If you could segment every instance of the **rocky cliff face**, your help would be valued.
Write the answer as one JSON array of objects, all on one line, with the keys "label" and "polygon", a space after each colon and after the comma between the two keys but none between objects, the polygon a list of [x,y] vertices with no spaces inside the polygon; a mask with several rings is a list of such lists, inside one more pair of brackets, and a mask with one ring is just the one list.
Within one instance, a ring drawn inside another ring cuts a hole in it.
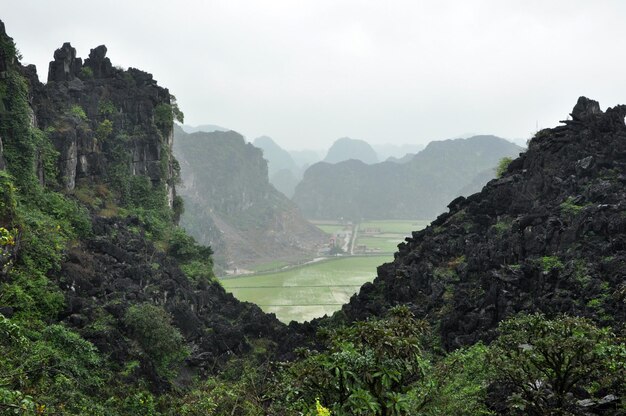
[{"label": "rocky cliff face", "polygon": [[[113,67],[106,55],[107,49],[104,45],[93,48],[84,63],[70,43],[66,43],[54,52],[54,60],[49,65],[47,85],[42,85],[37,79],[33,68],[29,74],[37,126],[48,132],[60,154],[59,163],[62,186],[69,191],[75,188],[77,181],[85,180],[89,183],[101,181],[111,174],[116,162],[124,174],[148,176],[154,185],[166,187],[170,205],[174,197],[174,160],[172,156],[173,133],[171,119],[171,98],[168,90],[157,85],[151,74],[132,68],[125,70]],[[128,157],[121,157],[123,151]]]},{"label": "rocky cliff face", "polygon": [[[185,364],[188,369],[214,371],[231,356],[248,352],[259,338],[286,346],[287,327],[255,306],[237,301],[213,279],[209,249],[203,248],[194,256],[196,279],[180,267],[185,261],[171,253],[176,244],[199,249],[185,234],[170,222],[172,212],[166,202],[172,204],[177,165],[172,154],[174,104],[167,89],[158,86],[152,75],[136,69],[122,70],[111,66],[104,46],[96,47],[83,63],[68,42],[55,52],[46,86],[38,81],[35,67],[22,67],[16,58],[13,41],[4,32],[0,21],[0,134],[6,146],[0,157],[9,174],[0,171],[0,230],[3,238],[0,250],[0,285],[2,290],[11,287],[25,294],[23,298],[0,296],[0,313],[7,318],[28,312],[50,323],[61,322],[98,347],[100,353],[122,367],[128,360],[141,360],[140,376],[159,388],[166,388],[171,384],[155,371],[154,362],[138,349],[132,333],[124,323],[124,317],[132,306],[152,305],[165,310],[173,325],[183,336],[191,354]],[[79,207],[79,190],[93,199],[108,198],[112,193],[122,198],[111,202],[115,207],[105,216],[89,202],[90,213]],[[136,199],[132,206],[123,204],[124,190],[115,188],[115,184],[127,184],[138,178],[147,197]],[[157,239],[145,218],[116,216],[120,206],[156,218],[162,235]],[[60,313],[54,307],[38,309],[22,299],[45,296],[54,297]],[[34,296],[29,292],[36,284],[44,288]]]},{"label": "rocky cliff face", "polygon": [[[287,351],[287,327],[279,322],[274,316],[263,313],[256,305],[239,302],[216,281],[208,281],[195,284],[181,271],[176,260],[155,248],[144,235],[130,230],[140,225],[136,219],[101,219],[94,221],[94,236],[82,244],[71,249],[60,273],[60,285],[66,294],[67,304],[60,318],[78,330],[104,353],[111,356],[116,362],[124,362],[131,359],[132,343],[124,330],[123,319],[129,306],[147,303],[160,305],[171,314],[173,325],[181,331],[192,353],[187,362],[188,367],[210,371],[218,365],[227,361],[232,354],[241,355],[250,351],[255,340],[262,338],[282,343]],[[158,380],[147,365],[144,369],[153,380]],[[98,321],[108,323],[102,327],[93,325]]]},{"label": "rocky cliff face", "polygon": [[597,102],[581,97],[571,113],[572,119],[557,127],[540,131],[530,143],[528,150],[510,164],[504,176],[488,183],[480,193],[456,199],[449,204],[449,212],[441,215],[425,230],[415,233],[402,244],[393,262],[379,267],[378,276],[372,284],[366,284],[341,313],[350,320],[363,319],[369,315],[379,315],[394,304],[406,303],[421,317],[427,317],[438,324],[446,347],[450,348],[490,339],[498,322],[518,312],[543,311],[549,315],[558,312],[590,317],[602,324],[621,328],[626,320],[626,128],[624,121],[626,106],[622,105],[601,112]]},{"label": "rocky cliff face", "polygon": [[216,259],[222,267],[232,269],[279,260],[292,260],[299,257],[310,257],[315,255],[317,246],[325,240],[324,234],[302,217],[297,207],[269,183],[267,163],[261,150],[245,142],[242,136],[235,132],[220,132],[187,134],[177,127],[174,152],[180,162],[182,183],[179,191],[185,202],[186,208],[180,223],[199,241],[212,247],[216,254]]}]

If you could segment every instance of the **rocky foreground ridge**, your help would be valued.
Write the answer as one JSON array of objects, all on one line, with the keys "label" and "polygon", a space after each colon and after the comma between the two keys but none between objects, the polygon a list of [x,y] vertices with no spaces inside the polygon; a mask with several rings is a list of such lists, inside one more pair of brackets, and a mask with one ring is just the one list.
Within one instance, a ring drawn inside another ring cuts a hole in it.
[{"label": "rocky foreground ridge", "polygon": [[543,311],[549,315],[559,312],[592,318],[602,324],[622,330],[626,319],[626,150],[625,104],[602,111],[596,101],[581,96],[571,114],[571,119],[554,128],[542,130],[531,140],[527,151],[511,162],[503,176],[488,183],[481,192],[454,200],[448,205],[449,212],[442,214],[425,230],[417,232],[400,245],[393,262],[380,266],[376,280],[363,286],[338,315],[350,321],[381,315],[393,305],[408,304],[417,317],[426,317],[438,327],[444,344],[449,349],[494,338],[497,323],[519,312]]},{"label": "rocky foreground ridge", "polygon": [[[183,336],[188,355],[184,365],[193,372],[199,370],[214,371],[231,356],[249,353],[257,340],[284,341],[287,328],[272,315],[265,314],[255,305],[239,302],[215,281],[211,270],[210,249],[197,247],[172,223],[180,213],[180,200],[175,191],[179,167],[172,154],[173,120],[178,110],[168,90],[158,85],[151,74],[132,68],[125,70],[112,66],[105,45],[94,48],[84,63],[69,42],[55,51],[45,86],[39,81],[35,66],[22,66],[16,56],[14,45],[0,21],[0,169],[1,188],[0,225],[3,239],[0,248],[0,314],[7,318],[40,317],[50,324],[62,323],[96,346],[100,352],[117,365],[131,362],[146,353],[137,348],[137,335],[125,324],[130,308],[139,305],[154,305],[166,312],[173,328]],[[157,387],[165,389],[171,385],[155,370],[156,360],[144,357],[134,376],[147,378]],[[56,300],[45,312],[23,300],[31,296],[41,296],[34,281]],[[193,250],[196,279],[180,268]],[[83,229],[75,233],[67,223],[67,206]],[[22,290],[21,298],[4,294]],[[33,250],[36,255],[32,261],[29,252]]]}]

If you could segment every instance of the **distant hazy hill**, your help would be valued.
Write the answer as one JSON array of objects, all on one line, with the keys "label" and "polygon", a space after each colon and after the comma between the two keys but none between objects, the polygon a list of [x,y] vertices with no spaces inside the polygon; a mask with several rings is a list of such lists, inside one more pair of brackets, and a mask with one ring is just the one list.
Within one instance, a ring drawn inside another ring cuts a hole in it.
[{"label": "distant hazy hill", "polygon": [[[432,218],[444,209],[449,201],[468,190],[468,186],[477,187],[475,178],[480,175],[482,186],[486,180],[485,171],[494,168],[503,156],[516,157],[522,148],[496,136],[477,136],[470,138],[432,142],[422,151],[416,154],[409,162],[402,164],[387,162],[370,165],[354,160],[333,164],[321,162],[312,166],[305,172],[303,180],[297,185],[293,199],[308,218],[335,218],[339,217],[358,218]],[[491,170],[490,178],[495,176],[495,170]]]},{"label": "distant hazy hill", "polygon": [[270,178],[270,183],[278,190],[290,199],[294,195],[295,189],[297,185],[301,179],[301,175],[299,172],[295,173],[291,170],[287,169],[283,169],[274,173]]},{"label": "distant hazy hill", "polygon": [[295,187],[300,180],[302,176],[303,169],[296,163],[289,152],[278,145],[269,136],[262,136],[255,139],[253,143],[255,147],[262,149],[264,158],[268,161],[269,182],[279,191],[289,198],[293,195]]},{"label": "distant hazy hill", "polygon": [[324,152],[320,152],[313,150],[291,150],[290,153],[295,163],[300,167],[307,166],[307,167],[322,160]]},{"label": "distant hazy hill", "polygon": [[361,140],[344,137],[335,141],[329,150],[323,162],[332,163],[336,163],[352,159],[359,160],[365,163],[370,164],[377,163],[378,159],[377,155],[373,148],[365,141]]},{"label": "distant hazy hill", "polygon": [[424,149],[424,145],[420,144],[403,144],[399,145],[393,144],[373,144],[372,147],[376,152],[380,161],[389,160],[390,158],[399,159],[403,158],[406,154],[415,154]]},{"label": "distant hazy hill", "polygon": [[224,132],[230,130],[228,129],[220,126],[208,124],[204,124],[204,125],[195,126],[183,125],[181,127],[184,132],[189,134],[197,132],[207,132],[220,131]]},{"label": "distant hazy hill", "polygon": [[273,141],[273,139],[267,136],[262,136],[257,138],[253,142],[254,146],[262,149],[264,158],[268,161],[268,170],[270,178],[277,172],[284,169],[289,170],[293,172],[297,170],[297,166],[289,152],[285,150]]},{"label": "distant hazy hill", "polygon": [[410,161],[415,157],[416,153],[408,153],[403,156],[398,158],[398,157],[391,156],[386,159],[386,161],[401,164],[406,163]]},{"label": "distant hazy hill", "polygon": [[243,137],[235,131],[186,134],[180,129],[175,130],[174,152],[181,167],[182,184],[177,189],[185,201],[185,211],[181,219],[181,225],[200,242],[211,245],[215,252],[215,260],[221,267],[240,268],[271,261],[313,255],[316,244],[324,239],[323,233],[304,219],[295,205],[269,183],[267,163],[263,158],[262,151],[251,144],[246,144]]}]

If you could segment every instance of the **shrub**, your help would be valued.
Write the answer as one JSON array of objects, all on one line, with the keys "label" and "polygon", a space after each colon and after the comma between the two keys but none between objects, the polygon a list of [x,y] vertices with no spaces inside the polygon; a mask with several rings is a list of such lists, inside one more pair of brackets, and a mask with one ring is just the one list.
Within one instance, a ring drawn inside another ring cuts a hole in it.
[{"label": "shrub", "polygon": [[96,133],[95,134],[96,138],[101,142],[107,139],[111,134],[113,130],[113,124],[110,120],[106,119],[100,123],[96,129]]},{"label": "shrub", "polygon": [[327,405],[336,415],[409,415],[409,402],[407,394],[411,384],[421,379],[423,367],[421,339],[426,327],[424,323],[415,319],[406,306],[392,308],[387,318],[356,323],[351,326],[328,332],[327,352],[308,352],[306,357],[287,367],[275,392],[279,403],[290,410],[295,414],[299,411],[310,412],[312,404],[318,399]]},{"label": "shrub", "polygon": [[93,79],[94,75],[92,68],[85,66],[83,67],[82,67],[79,74],[81,79]]},{"label": "shrub", "polygon": [[139,345],[148,358],[153,362],[158,372],[164,376],[171,375],[171,369],[189,355],[183,337],[177,329],[171,325],[171,319],[168,313],[162,308],[150,303],[144,303],[131,306],[127,311],[123,320],[131,336]]},{"label": "shrub", "polygon": [[605,389],[604,395],[624,381],[626,374],[626,346],[621,342],[607,329],[600,329],[584,318],[561,316],[551,320],[540,314],[520,316],[501,323],[499,327],[500,335],[493,345],[490,357],[496,372],[495,382],[504,387],[508,394],[507,404],[510,414],[528,415],[569,414],[580,414],[574,411],[578,397],[593,397],[594,393]]},{"label": "shrub", "polygon": [[509,157],[503,157],[498,163],[497,167],[496,168],[496,176],[497,178],[501,178],[507,170],[509,165],[512,161],[513,159]]},{"label": "shrub", "polygon": [[88,120],[87,116],[83,108],[79,105],[75,105],[71,106],[68,112],[70,115],[75,117],[79,119],[79,120],[86,121]]},{"label": "shrub", "polygon": [[554,256],[545,256],[541,258],[539,262],[543,271],[547,273],[552,271],[553,270],[560,270],[564,268],[563,264],[558,257]]}]

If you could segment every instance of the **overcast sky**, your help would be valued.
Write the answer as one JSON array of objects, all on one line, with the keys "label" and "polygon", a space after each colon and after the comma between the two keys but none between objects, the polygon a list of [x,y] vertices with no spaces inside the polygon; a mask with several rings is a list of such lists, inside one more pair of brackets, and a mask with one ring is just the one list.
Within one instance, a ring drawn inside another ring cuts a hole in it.
[{"label": "overcast sky", "polygon": [[42,81],[47,79],[47,67],[55,49],[69,40],[84,59],[96,45],[105,44],[114,65],[144,69],[175,94],[189,124],[217,124],[240,132],[250,139],[267,134],[287,149],[323,148],[345,135],[375,143],[420,143],[471,133],[495,134],[506,138],[528,138],[538,128],[550,127],[566,117],[580,94],[599,100],[602,108],[626,102],[626,1],[524,1],[310,0],[203,1],[113,0],[95,2],[82,0],[3,0],[0,16],[24,57],[23,62],[36,64]]}]

